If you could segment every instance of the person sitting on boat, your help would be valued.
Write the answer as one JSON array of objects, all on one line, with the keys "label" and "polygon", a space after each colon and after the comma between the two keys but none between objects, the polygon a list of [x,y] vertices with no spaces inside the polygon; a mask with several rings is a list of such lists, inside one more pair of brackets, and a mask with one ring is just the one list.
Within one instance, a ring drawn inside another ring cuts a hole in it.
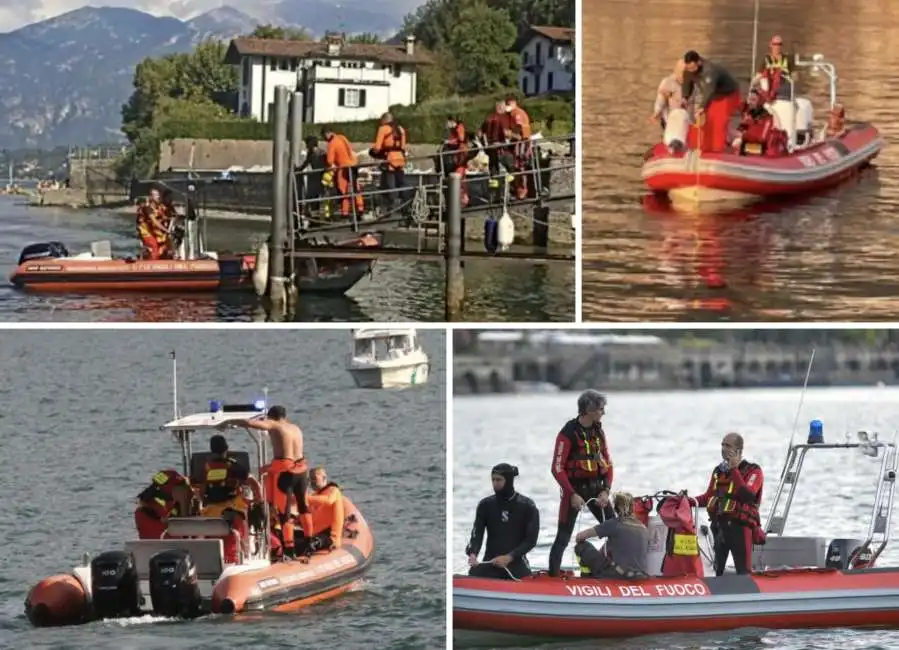
[{"label": "person sitting on boat", "polygon": [[753,544],[763,544],[765,535],[761,528],[759,509],[762,497],[764,477],[761,467],[743,459],[744,440],[738,433],[730,433],[724,436],[721,445],[722,462],[714,469],[706,492],[695,498],[698,505],[708,509],[714,541],[715,569],[717,577],[723,575],[728,556],[732,555],[737,575],[751,573],[752,551]]},{"label": "person sitting on boat", "polygon": [[[648,577],[647,560],[647,553],[649,542],[649,533],[647,527],[634,515],[634,497],[628,493],[623,492],[615,494],[613,501],[616,517],[578,533],[576,537],[575,552],[580,559],[582,574],[586,573],[584,567],[594,578],[624,578],[628,579]],[[608,540],[601,552],[587,541],[594,537]]]},{"label": "person sitting on boat", "polygon": [[591,389],[582,393],[577,400],[578,415],[564,425],[556,437],[551,472],[561,488],[557,532],[549,556],[549,574],[555,576],[559,575],[563,554],[570,541],[579,512],[586,505],[599,522],[615,517],[614,511],[609,501],[609,492],[613,478],[613,467],[601,420],[605,411],[606,397],[597,391]]},{"label": "person sitting on boat", "polygon": [[828,117],[828,123],[826,133],[826,138],[839,138],[846,133],[845,122],[845,107],[841,104],[835,104]]},{"label": "person sitting on boat", "polygon": [[662,79],[658,87],[652,115],[648,120],[660,123],[662,131],[665,131],[669,111],[684,108],[685,102],[682,92],[682,86],[684,77],[685,63],[683,59],[678,59],[674,68],[673,73]]},{"label": "person sitting on boat", "polygon": [[345,511],[342,491],[337,483],[329,482],[327,472],[323,466],[319,466],[310,470],[310,492],[308,499],[313,522],[311,531],[307,531],[302,546],[298,551],[305,552],[315,552],[321,550],[339,549],[341,547],[345,522]]},{"label": "person sitting on boat", "polygon": [[161,199],[160,191],[156,188],[151,188],[147,200],[138,206],[136,222],[138,236],[143,246],[142,258],[154,260],[163,259],[171,255],[169,228],[169,222],[164,204]]},{"label": "person sitting on boat", "polygon": [[[491,475],[494,494],[484,498],[478,504],[469,542],[465,550],[468,560],[470,576],[505,579],[520,578],[532,574],[526,555],[536,546],[540,529],[539,512],[533,500],[515,491],[514,480],[519,474],[518,468],[507,463],[499,463],[492,468]],[[486,531],[487,537],[483,561],[477,561]]]},{"label": "person sitting on boat", "polygon": [[696,51],[690,50],[684,54],[685,69],[683,87],[683,97],[690,97],[696,89],[698,93],[695,111],[695,122],[700,127],[698,148],[706,152],[723,152],[727,146],[731,118],[738,113],[742,102],[739,84],[733,76],[722,66],[700,56]]},{"label": "person sitting on boat", "polygon": [[[224,436],[216,435],[210,439],[210,450],[214,456],[205,464],[203,480],[200,488],[203,505],[200,515],[206,517],[220,517],[226,520],[234,531],[238,532],[242,543],[248,539],[248,517],[249,505],[243,495],[243,486],[250,486],[256,494],[260,493],[258,483],[249,473],[249,469],[228,456],[228,445]],[[224,541],[225,561],[231,563],[238,562],[237,546],[232,535]]]},{"label": "person sitting on boat", "polygon": [[732,143],[733,149],[741,155],[748,154],[750,145],[755,145],[757,152],[762,155],[773,156],[785,155],[788,151],[788,137],[786,132],[775,127],[774,117],[769,111],[765,104],[765,97],[758,90],[751,90],[745,103],[740,122],[737,129],[737,134]]},{"label": "person sitting on boat", "polygon": [[312,517],[309,509],[307,495],[308,487],[307,464],[303,454],[304,444],[301,428],[287,419],[286,410],[283,406],[274,405],[269,409],[265,419],[243,420],[233,420],[229,423],[222,423],[222,428],[232,425],[266,431],[272,447],[273,457],[271,463],[261,469],[265,484],[265,495],[271,506],[278,516],[283,540],[283,554],[289,558],[294,557],[296,548],[290,495],[294,497],[303,531],[312,530]]},{"label": "person sitting on boat", "polygon": [[191,511],[191,489],[188,479],[172,468],[155,473],[150,484],[138,496],[138,505],[134,512],[135,525],[140,539],[160,539],[165,532],[168,518],[189,515]]}]

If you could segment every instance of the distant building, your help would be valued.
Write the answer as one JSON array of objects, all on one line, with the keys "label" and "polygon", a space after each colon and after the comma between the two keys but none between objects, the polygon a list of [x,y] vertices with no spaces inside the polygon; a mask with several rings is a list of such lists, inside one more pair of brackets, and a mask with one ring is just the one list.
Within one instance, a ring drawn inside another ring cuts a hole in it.
[{"label": "distant building", "polygon": [[574,54],[575,30],[570,28],[531,25],[517,41],[513,49],[520,55],[519,87],[524,95],[529,96],[553,92],[568,92],[574,90]]},{"label": "distant building", "polygon": [[358,121],[379,117],[393,105],[411,106],[417,102],[417,83],[419,67],[433,62],[429,53],[416,45],[414,36],[408,36],[401,45],[346,43],[343,34],[327,36],[324,42],[244,38],[232,39],[224,62],[239,66],[239,87],[237,111],[241,115],[268,122],[272,116],[275,86],[281,85],[304,93],[304,121],[308,123],[322,123]]}]

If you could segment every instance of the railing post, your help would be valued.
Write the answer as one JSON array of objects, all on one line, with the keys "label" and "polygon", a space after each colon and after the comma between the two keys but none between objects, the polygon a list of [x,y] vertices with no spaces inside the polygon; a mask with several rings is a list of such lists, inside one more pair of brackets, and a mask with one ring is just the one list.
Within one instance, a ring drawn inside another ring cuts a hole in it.
[{"label": "railing post", "polygon": [[462,252],[462,220],[461,199],[462,177],[458,172],[452,172],[449,176],[448,182],[445,237],[446,235],[445,254],[445,321],[450,322],[459,320],[461,316],[464,302],[464,276],[461,256]]}]

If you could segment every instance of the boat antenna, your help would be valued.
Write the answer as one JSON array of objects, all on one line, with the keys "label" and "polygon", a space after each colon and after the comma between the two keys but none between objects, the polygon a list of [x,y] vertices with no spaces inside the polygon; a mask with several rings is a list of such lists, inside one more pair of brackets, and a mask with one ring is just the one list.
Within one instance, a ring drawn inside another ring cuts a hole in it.
[{"label": "boat antenna", "polygon": [[752,56],[750,76],[750,84],[755,75],[758,45],[759,12],[760,0],[755,0],[754,5],[753,35],[752,50]]},{"label": "boat antenna", "polygon": [[[792,448],[805,395],[807,391],[810,375],[813,365],[816,349],[812,348],[811,354],[808,365],[797,411],[795,416],[788,448],[787,453],[787,459],[789,459],[789,453]],[[784,466],[781,477],[785,473],[787,466],[786,460]]]},{"label": "boat antenna", "polygon": [[172,370],[173,392],[173,419],[177,420],[179,416],[178,401],[177,363],[176,352],[177,351],[173,350],[170,353],[170,357],[172,361]]}]

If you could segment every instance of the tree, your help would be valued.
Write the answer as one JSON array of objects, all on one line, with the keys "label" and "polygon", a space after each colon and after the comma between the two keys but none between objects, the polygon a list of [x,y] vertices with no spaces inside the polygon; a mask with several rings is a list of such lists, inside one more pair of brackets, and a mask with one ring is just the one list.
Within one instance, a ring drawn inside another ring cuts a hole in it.
[{"label": "tree", "polygon": [[246,37],[251,38],[278,40],[309,41],[313,40],[311,34],[304,29],[276,26],[269,24],[259,25]]},{"label": "tree", "polygon": [[509,51],[516,40],[516,30],[505,11],[490,8],[484,0],[467,0],[450,30],[448,46],[455,63],[456,91],[462,94],[481,94],[495,91],[515,85],[518,63],[517,56]]},{"label": "tree", "polygon": [[352,35],[347,38],[347,43],[368,44],[381,44],[384,40],[376,34],[368,32],[364,33],[356,34]]}]

